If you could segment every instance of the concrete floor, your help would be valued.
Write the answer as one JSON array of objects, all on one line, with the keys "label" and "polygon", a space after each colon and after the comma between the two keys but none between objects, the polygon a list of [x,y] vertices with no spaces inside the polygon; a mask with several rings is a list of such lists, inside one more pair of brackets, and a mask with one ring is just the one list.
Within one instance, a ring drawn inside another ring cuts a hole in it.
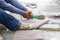
[{"label": "concrete floor", "polygon": [[19,30],[21,31],[12,32],[8,32],[4,34],[3,39],[4,40],[43,40],[42,36],[42,32],[38,30]]},{"label": "concrete floor", "polygon": [[1,40],[60,40],[60,31],[50,31],[38,30],[18,30],[20,31],[12,32],[8,32],[3,35],[3,39]]}]

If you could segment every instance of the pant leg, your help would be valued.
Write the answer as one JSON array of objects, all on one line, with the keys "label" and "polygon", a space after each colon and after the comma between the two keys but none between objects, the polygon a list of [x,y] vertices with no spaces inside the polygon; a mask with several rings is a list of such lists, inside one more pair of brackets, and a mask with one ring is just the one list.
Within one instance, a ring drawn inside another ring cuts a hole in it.
[{"label": "pant leg", "polygon": [[0,7],[0,23],[4,24],[9,30],[15,31],[16,30],[18,25],[20,24],[19,21],[12,16],[8,14],[2,9]]},{"label": "pant leg", "polygon": [[11,4],[19,9],[24,10],[22,11],[26,11],[28,9],[26,8],[16,0],[5,0],[6,2]]}]

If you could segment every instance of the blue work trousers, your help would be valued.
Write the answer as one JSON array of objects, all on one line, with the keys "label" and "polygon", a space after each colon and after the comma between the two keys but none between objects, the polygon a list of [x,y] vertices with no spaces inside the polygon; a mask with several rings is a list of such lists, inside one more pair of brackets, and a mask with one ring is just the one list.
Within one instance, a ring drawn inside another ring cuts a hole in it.
[{"label": "blue work trousers", "polygon": [[0,23],[1,23],[6,26],[9,30],[15,31],[17,28],[19,24],[20,26],[20,22],[11,15],[5,12],[6,11],[0,8]]}]

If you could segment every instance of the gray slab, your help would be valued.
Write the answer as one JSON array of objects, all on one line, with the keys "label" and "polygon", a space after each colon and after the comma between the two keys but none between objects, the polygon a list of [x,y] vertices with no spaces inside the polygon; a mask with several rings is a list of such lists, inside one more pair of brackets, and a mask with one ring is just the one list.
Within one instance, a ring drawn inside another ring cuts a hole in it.
[{"label": "gray slab", "polygon": [[19,31],[13,32],[9,32],[5,34],[4,33],[3,40],[43,40],[43,39],[41,31],[37,30],[21,30]]}]

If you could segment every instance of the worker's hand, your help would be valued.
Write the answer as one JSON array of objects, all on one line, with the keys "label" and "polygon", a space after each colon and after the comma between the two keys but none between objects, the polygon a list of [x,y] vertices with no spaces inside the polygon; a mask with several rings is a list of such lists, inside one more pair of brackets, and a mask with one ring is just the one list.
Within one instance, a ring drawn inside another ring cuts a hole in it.
[{"label": "worker's hand", "polygon": [[31,18],[31,11],[28,10],[24,12],[23,17],[29,19]]}]

